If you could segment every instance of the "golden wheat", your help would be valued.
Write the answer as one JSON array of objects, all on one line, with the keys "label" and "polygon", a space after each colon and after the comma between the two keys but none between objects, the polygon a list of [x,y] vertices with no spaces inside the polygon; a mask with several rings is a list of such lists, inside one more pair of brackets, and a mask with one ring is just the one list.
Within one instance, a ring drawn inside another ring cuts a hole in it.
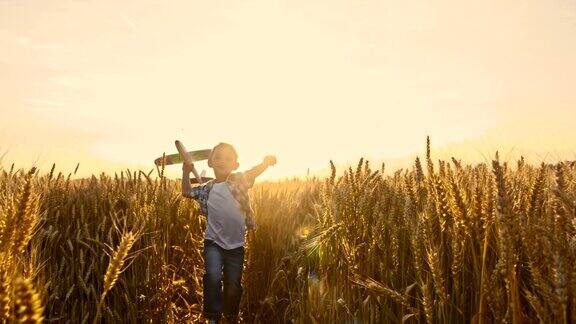
[{"label": "golden wheat", "polygon": [[[325,179],[312,178],[259,183],[251,190],[259,231],[248,232],[241,319],[248,323],[287,322],[295,323],[370,322],[520,322],[532,319],[561,323],[576,322],[576,163],[570,161],[533,166],[522,158],[515,165],[500,161],[498,155],[491,164],[467,165],[453,156],[450,161],[433,160],[431,142],[427,137],[425,157],[416,159],[412,167],[384,175],[384,166],[374,171],[367,160],[361,158],[356,166],[339,169],[330,161],[331,175]],[[150,172],[125,170],[114,176],[103,174],[85,179],[72,179],[73,172],[58,172],[55,165],[44,175],[12,168],[0,172],[0,316],[4,319],[18,317],[16,299],[32,301],[24,282],[15,278],[33,278],[44,299],[41,317],[58,322],[197,322],[202,320],[203,231],[207,223],[196,203],[181,196],[180,181],[166,179],[162,165],[156,178]],[[110,246],[117,246],[109,258],[102,250]],[[140,229],[121,235],[115,228]]]}]

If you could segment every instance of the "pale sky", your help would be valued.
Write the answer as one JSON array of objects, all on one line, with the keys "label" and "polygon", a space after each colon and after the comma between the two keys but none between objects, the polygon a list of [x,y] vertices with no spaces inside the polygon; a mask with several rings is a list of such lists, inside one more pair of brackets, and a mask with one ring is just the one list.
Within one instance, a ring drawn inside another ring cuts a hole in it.
[{"label": "pale sky", "polygon": [[[371,0],[135,1],[0,0],[0,155],[4,168],[15,162],[19,168],[36,164],[47,172],[54,161],[58,170],[68,173],[80,162],[79,176],[116,171],[123,167],[150,170],[156,157],[175,152],[174,139],[181,139],[189,149],[210,148],[219,142],[231,142],[240,153],[240,170],[258,164],[267,153],[278,156],[278,164],[263,175],[264,180],[305,174],[326,168],[330,159],[339,163],[354,162],[363,156],[375,161],[404,161],[424,152],[425,135],[430,135],[439,154],[462,156],[471,161],[482,160],[499,148],[508,158],[523,154],[535,160],[576,159],[576,90],[576,3],[572,0],[495,0],[473,1],[451,0]],[[169,166],[168,176],[181,176],[180,166]]]}]

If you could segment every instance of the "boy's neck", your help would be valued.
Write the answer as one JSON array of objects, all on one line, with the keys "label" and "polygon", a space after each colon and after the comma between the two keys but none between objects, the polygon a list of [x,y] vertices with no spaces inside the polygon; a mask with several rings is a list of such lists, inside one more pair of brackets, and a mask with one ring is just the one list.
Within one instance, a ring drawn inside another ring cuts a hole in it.
[{"label": "boy's neck", "polygon": [[216,173],[214,182],[218,183],[221,182],[225,182],[227,180],[231,173],[227,173],[229,174],[217,174]]}]

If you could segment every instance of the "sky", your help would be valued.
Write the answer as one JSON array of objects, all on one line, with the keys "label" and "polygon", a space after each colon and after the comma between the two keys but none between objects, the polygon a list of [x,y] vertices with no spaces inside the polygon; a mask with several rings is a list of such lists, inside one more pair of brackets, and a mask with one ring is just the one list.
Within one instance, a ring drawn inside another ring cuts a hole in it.
[{"label": "sky", "polygon": [[[165,153],[175,153],[174,140],[179,139],[190,149],[208,149],[220,142],[233,143],[239,154],[240,170],[256,165],[269,153],[278,157],[278,163],[263,174],[262,179],[277,179],[325,171],[331,159],[338,164],[355,163],[361,156],[399,168],[425,152],[426,135],[430,135],[437,158],[456,156],[472,162],[489,160],[497,149],[505,159],[524,155],[534,162],[576,158],[576,136],[573,125],[576,115],[576,3],[572,0],[496,0],[474,1],[448,0],[372,0],[134,1],[0,0],[0,161],[3,168],[37,166],[48,172],[53,162],[64,174],[72,171],[79,162],[78,177],[104,172],[111,173],[127,168],[151,171],[154,159]],[[170,177],[181,176],[180,166],[170,166],[165,170]],[[198,163],[200,169],[208,169],[204,161]]]}]

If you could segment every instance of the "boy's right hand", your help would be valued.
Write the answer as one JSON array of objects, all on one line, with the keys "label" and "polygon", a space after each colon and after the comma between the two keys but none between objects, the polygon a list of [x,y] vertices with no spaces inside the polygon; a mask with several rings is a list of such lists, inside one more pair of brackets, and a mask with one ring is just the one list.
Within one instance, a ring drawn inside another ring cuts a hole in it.
[{"label": "boy's right hand", "polygon": [[267,166],[272,166],[276,164],[277,160],[275,156],[273,155],[267,155],[269,156],[265,156],[264,160],[263,158],[263,163]]},{"label": "boy's right hand", "polygon": [[194,164],[192,163],[188,163],[184,162],[182,168],[183,172],[188,173],[192,172],[194,169]]}]

